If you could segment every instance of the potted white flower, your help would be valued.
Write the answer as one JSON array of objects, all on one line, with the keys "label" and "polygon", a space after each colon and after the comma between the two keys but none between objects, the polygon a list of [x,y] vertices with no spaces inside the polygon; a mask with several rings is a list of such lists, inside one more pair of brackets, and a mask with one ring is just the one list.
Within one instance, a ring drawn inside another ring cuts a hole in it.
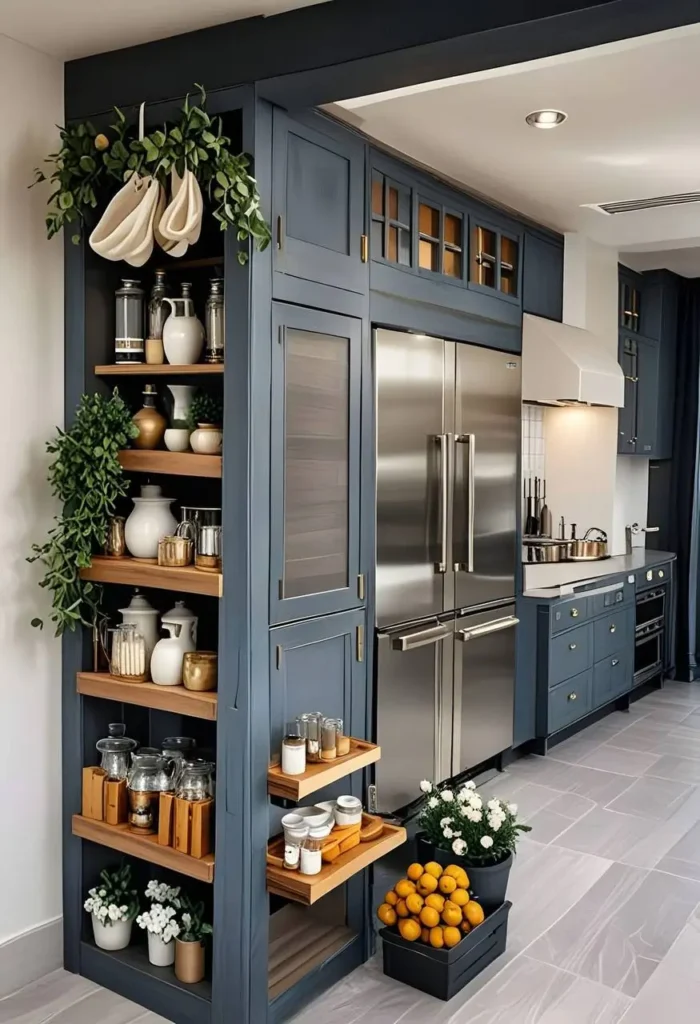
[{"label": "potted white flower", "polygon": [[122,950],[129,945],[133,921],[139,912],[139,904],[137,890],[131,888],[131,866],[127,864],[118,871],[102,871],[100,875],[100,884],[89,891],[83,908],[91,914],[95,943],[99,948],[110,951]]},{"label": "potted white flower", "polygon": [[181,932],[176,941],[175,974],[180,981],[186,984],[196,984],[205,977],[205,940],[213,931],[212,926],[204,922],[204,904],[200,902],[195,904],[184,894],[182,900],[183,911],[180,917]]},{"label": "potted white flower", "polygon": [[172,966],[175,959],[175,940],[181,932],[177,917],[182,905],[180,898],[180,887],[171,887],[156,880],[150,880],[145,892],[146,898],[151,900],[150,910],[137,917],[136,922],[140,928],[147,931],[149,962],[155,966],[162,967]]},{"label": "potted white flower", "polygon": [[419,818],[420,831],[417,836],[418,859],[422,861],[433,860],[442,865],[457,863],[464,867],[470,879],[470,887],[487,911],[495,909],[505,901],[509,874],[520,833],[531,831],[530,827],[517,821],[517,805],[494,798],[485,801],[476,790],[475,782],[470,781],[454,790],[447,784],[439,788],[426,780],[420,784],[426,800]]}]

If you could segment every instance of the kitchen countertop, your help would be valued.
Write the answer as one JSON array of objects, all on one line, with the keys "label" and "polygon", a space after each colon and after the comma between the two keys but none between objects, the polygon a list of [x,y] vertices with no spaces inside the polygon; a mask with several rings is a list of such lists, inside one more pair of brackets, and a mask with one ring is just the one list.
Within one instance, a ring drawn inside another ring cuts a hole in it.
[{"label": "kitchen countertop", "polygon": [[[630,555],[617,555],[599,562],[583,563],[551,563],[551,568],[561,572],[563,566],[570,567],[573,579],[552,586],[526,589],[523,596],[539,598],[555,598],[572,594],[577,584],[594,582],[598,580],[604,581],[606,577],[635,571],[668,562],[677,558],[674,552],[655,551],[636,547]],[[539,570],[547,567],[544,565],[538,565]]]}]

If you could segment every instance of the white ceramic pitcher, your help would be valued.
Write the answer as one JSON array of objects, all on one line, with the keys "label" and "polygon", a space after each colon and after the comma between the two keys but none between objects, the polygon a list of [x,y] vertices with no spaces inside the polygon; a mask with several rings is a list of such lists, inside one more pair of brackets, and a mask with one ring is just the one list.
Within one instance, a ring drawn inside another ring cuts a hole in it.
[{"label": "white ceramic pitcher", "polygon": [[187,294],[179,298],[164,297],[162,301],[169,304],[172,312],[166,319],[163,330],[163,343],[166,358],[170,364],[181,365],[189,365],[197,363],[201,355],[204,339],[204,327],[195,314],[193,301]]}]

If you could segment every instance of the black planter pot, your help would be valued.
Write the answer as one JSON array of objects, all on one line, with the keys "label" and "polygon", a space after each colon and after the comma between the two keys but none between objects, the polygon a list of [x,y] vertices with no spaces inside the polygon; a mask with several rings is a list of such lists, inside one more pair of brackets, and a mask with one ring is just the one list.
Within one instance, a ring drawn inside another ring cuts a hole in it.
[{"label": "black planter pot", "polygon": [[457,864],[463,867],[469,876],[471,892],[478,900],[487,914],[501,906],[505,901],[509,876],[513,862],[513,853],[509,854],[507,858],[495,865],[479,866],[469,863],[468,859],[434,846],[427,838],[425,833],[418,833],[416,839],[418,860],[423,863],[433,860],[445,867],[450,864]]}]

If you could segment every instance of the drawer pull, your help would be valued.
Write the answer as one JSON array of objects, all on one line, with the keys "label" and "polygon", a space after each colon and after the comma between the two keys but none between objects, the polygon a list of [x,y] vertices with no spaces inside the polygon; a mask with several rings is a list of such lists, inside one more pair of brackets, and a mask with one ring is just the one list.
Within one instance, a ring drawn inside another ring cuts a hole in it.
[{"label": "drawer pull", "polygon": [[577,699],[577,695],[574,691],[568,695],[567,700],[570,701],[574,701]]},{"label": "drawer pull", "polygon": [[572,608],[570,612],[571,617],[575,618],[579,616],[579,612],[578,608]]},{"label": "drawer pull", "polygon": [[609,629],[610,633],[615,633],[616,631],[616,625],[614,624],[612,624]]},{"label": "drawer pull", "polygon": [[659,578],[663,578],[664,576],[664,572],[663,570],[659,570],[658,574]]},{"label": "drawer pull", "polygon": [[577,644],[575,643],[570,643],[569,646],[569,650],[573,651],[574,650],[577,648]]},{"label": "drawer pull", "polygon": [[611,662],[612,667],[616,667],[619,663],[619,659],[617,658],[613,658]]}]

